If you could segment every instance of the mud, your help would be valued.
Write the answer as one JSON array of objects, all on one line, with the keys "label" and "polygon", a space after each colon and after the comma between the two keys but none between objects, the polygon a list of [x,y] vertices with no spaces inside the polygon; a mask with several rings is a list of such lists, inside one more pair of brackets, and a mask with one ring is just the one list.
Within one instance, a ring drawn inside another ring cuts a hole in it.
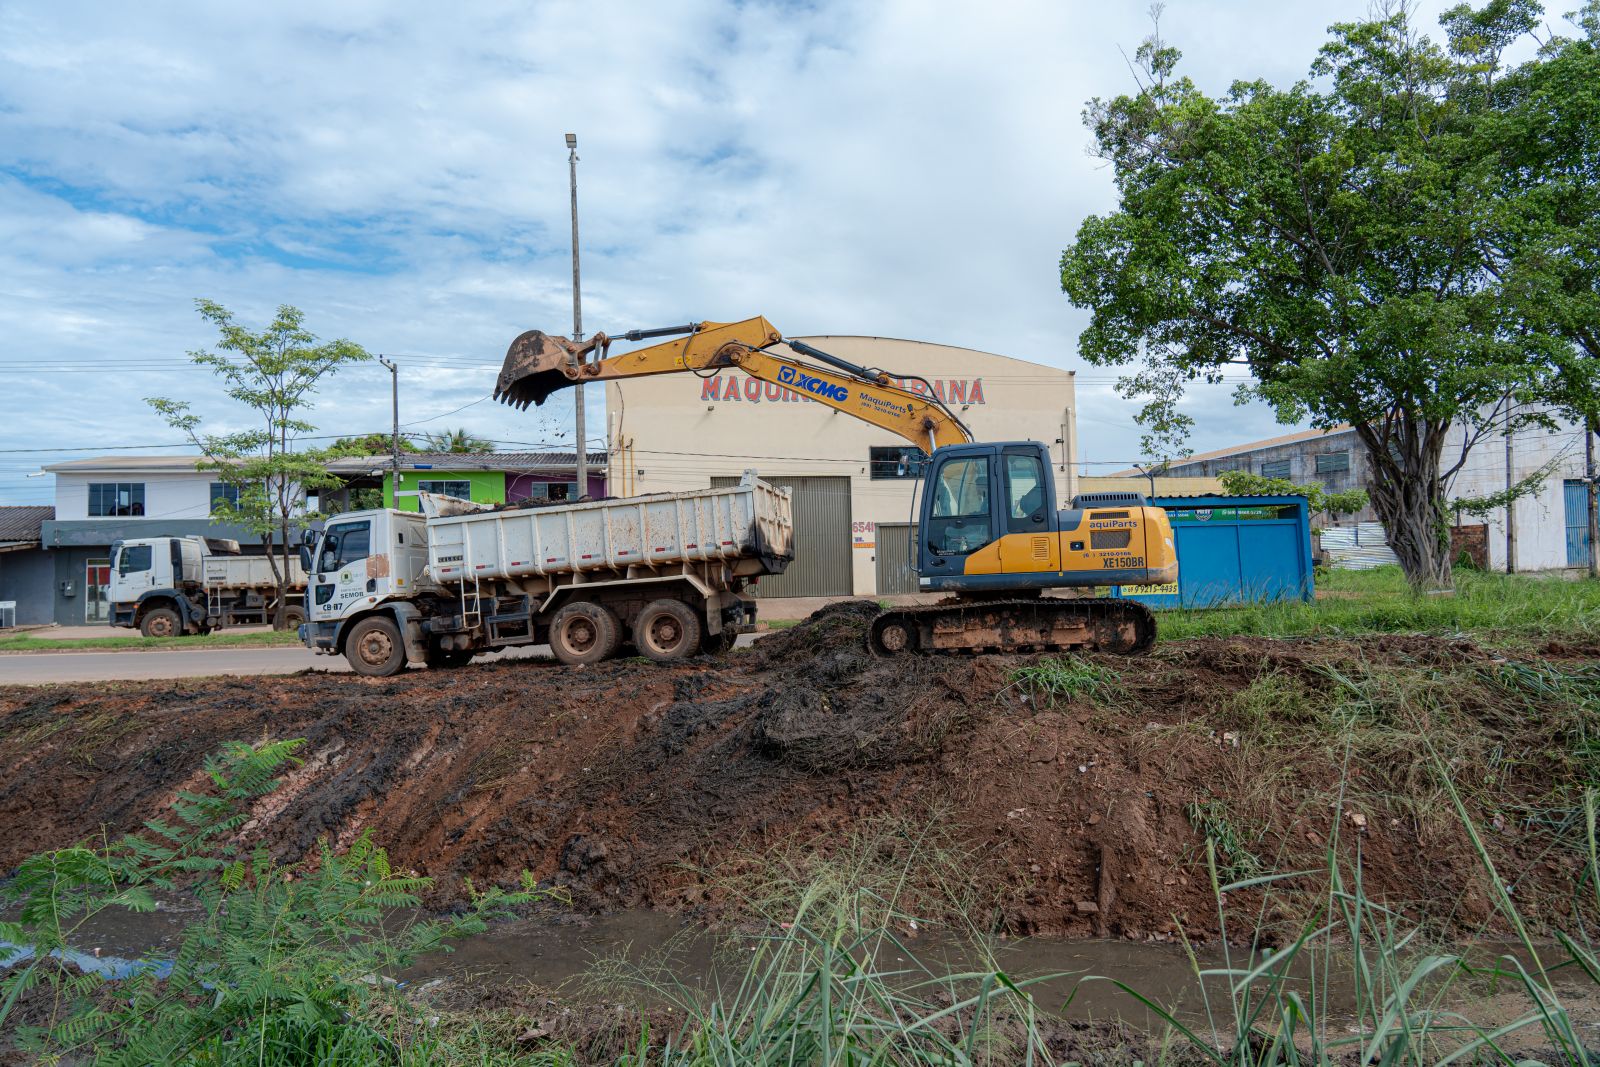
[{"label": "mud", "polygon": [[[1365,890],[1382,901],[1427,911],[1447,930],[1494,925],[1487,882],[1466,834],[1443,807],[1424,745],[1441,744],[1529,918],[1554,918],[1569,906],[1581,859],[1539,813],[1568,802],[1586,773],[1566,749],[1580,724],[1533,715],[1524,700],[1491,687],[1445,687],[1447,704],[1391,728],[1401,740],[1357,759],[1288,708],[1269,724],[1250,717],[1241,696],[1258,678],[1283,677],[1315,697],[1340,674],[1384,669],[1417,680],[1484,677],[1501,657],[1470,642],[1399,636],[1358,640],[1205,639],[1165,644],[1146,657],[1098,660],[1119,674],[1113,701],[1039,700],[1012,684],[1012,672],[1037,657],[870,658],[862,640],[873,605],[840,604],[737,653],[665,668],[632,660],[578,668],[528,660],[375,679],[325,674],[0,690],[0,871],[38,850],[140,826],[182,790],[203,786],[202,761],[227,741],[303,737],[305,763],[255,809],[242,838],[289,858],[371,828],[397,866],[435,877],[434,904],[459,898],[462,879],[511,882],[524,869],[571,892],[578,907],[714,912],[726,903],[715,869],[784,844],[825,852],[870,819],[932,820],[962,850],[984,927],[1000,932],[1155,938],[1217,935],[1216,906],[1191,805],[1216,801],[1269,869],[1314,867],[1329,840],[1362,863]],[[1527,655],[1573,668],[1595,658],[1596,648],[1556,643]],[[1318,886],[1309,881],[1299,902],[1292,887],[1271,906],[1278,919],[1315,906]]]}]

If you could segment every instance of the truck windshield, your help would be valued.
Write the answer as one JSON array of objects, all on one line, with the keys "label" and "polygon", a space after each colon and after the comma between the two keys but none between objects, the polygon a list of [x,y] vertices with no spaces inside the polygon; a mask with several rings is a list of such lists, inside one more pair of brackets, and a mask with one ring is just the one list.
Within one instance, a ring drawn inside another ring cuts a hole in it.
[{"label": "truck windshield", "polygon": [[370,523],[366,521],[329,526],[324,537],[318,567],[319,571],[337,570],[346,565],[366,558],[370,553]]},{"label": "truck windshield", "polygon": [[152,545],[125,545],[120,550],[117,569],[119,575],[125,575],[150,570],[152,563]]}]

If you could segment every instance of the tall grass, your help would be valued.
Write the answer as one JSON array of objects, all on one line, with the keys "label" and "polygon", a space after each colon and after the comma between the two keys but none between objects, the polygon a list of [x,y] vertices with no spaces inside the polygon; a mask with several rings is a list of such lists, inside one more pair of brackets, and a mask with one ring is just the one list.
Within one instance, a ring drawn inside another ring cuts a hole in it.
[{"label": "tall grass", "polygon": [[1457,570],[1453,594],[1413,594],[1396,566],[1365,571],[1331,571],[1318,578],[1317,599],[1309,603],[1297,601],[1208,609],[1181,609],[1160,612],[1160,633],[1164,641],[1206,636],[1259,636],[1276,637],[1407,632],[1441,634],[1477,633],[1524,637],[1595,639],[1600,636],[1600,583],[1541,576],[1507,575]]}]

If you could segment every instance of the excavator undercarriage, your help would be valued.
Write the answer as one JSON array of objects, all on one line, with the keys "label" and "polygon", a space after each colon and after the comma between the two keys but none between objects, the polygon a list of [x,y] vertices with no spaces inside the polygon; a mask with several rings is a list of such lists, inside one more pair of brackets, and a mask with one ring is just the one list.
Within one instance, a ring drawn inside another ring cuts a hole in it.
[{"label": "excavator undercarriage", "polygon": [[1024,599],[969,599],[957,597],[928,605],[887,609],[873,621],[869,634],[869,647],[875,654],[889,656],[907,653],[1002,653],[1075,650],[1125,654],[1146,652],[1156,640],[1156,616],[1143,606],[1126,599],[1070,599],[1047,597]]}]

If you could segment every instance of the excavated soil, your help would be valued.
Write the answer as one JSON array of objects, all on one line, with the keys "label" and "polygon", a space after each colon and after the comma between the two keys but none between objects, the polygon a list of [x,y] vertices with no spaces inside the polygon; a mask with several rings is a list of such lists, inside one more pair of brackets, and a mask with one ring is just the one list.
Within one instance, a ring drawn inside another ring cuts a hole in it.
[{"label": "excavated soil", "polygon": [[[225,742],[304,737],[303,764],[259,804],[242,837],[287,858],[305,855],[323,835],[345,842],[369,827],[397,865],[435,877],[438,905],[457,897],[461,880],[513,881],[523,869],[568,889],[582,908],[716,909],[723,891],[708,869],[782,845],[825,851],[874,818],[937,819],[941,834],[970,855],[964,867],[996,930],[1156,938],[1218,932],[1199,825],[1243,843],[1234,859],[1285,871],[1315,864],[1332,836],[1345,857],[1359,855],[1369,895],[1429,912],[1447,927],[1474,928],[1493,919],[1483,870],[1429,767],[1450,766],[1520,904],[1534,920],[1567,908],[1582,861],[1547,813],[1568,804],[1587,772],[1571,753],[1586,724],[1536,710],[1532,697],[1492,682],[1503,658],[1470,642],[1399,636],[1356,640],[1203,639],[1163,644],[1152,656],[1091,661],[1117,674],[1109,694],[1052,701],[1013,684],[1013,672],[1038,656],[872,659],[861,640],[873,604],[837,604],[747,650],[666,668],[632,660],[579,669],[530,660],[374,679],[325,674],[0,690],[0,872],[36,851],[139,826],[184,790],[203,787],[202,762]],[[1328,737],[1317,703],[1350,678],[1378,678],[1401,695],[1355,743]],[[1554,644],[1526,657],[1532,667],[1582,672],[1599,649]],[[1263,678],[1281,698],[1262,710]],[[1293,891],[1275,908],[1296,911]]]}]

